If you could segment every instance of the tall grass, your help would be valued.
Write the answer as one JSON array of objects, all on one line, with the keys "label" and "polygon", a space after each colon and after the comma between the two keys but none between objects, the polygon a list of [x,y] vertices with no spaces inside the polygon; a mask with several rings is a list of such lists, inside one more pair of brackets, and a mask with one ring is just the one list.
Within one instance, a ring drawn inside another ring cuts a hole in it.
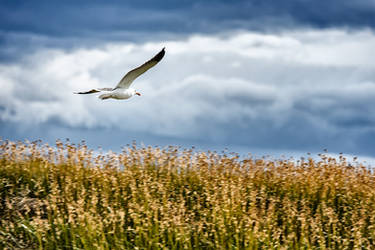
[{"label": "tall grass", "polygon": [[375,176],[373,172],[357,163],[350,165],[345,158],[335,159],[322,155],[320,160],[306,159],[295,160],[241,159],[235,155],[229,155],[181,150],[174,147],[164,148],[138,148],[134,145],[124,149],[120,154],[111,153],[103,155],[95,154],[85,146],[59,142],[53,147],[36,142],[28,143],[0,141],[0,248],[71,249],[311,249],[372,249],[375,244]]}]

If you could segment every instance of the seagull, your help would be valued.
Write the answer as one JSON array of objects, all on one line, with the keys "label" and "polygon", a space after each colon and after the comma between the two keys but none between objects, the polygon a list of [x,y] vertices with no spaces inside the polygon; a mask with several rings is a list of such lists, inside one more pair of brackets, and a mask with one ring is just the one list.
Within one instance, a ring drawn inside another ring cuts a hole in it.
[{"label": "seagull", "polygon": [[135,95],[141,96],[141,94],[134,89],[129,87],[135,79],[157,64],[164,57],[165,53],[165,47],[161,51],[148,61],[142,65],[128,72],[120,81],[115,88],[98,88],[83,92],[75,92],[75,94],[90,94],[100,92],[107,92],[100,95],[99,98],[103,100],[111,98],[120,100],[124,99],[128,99]]}]

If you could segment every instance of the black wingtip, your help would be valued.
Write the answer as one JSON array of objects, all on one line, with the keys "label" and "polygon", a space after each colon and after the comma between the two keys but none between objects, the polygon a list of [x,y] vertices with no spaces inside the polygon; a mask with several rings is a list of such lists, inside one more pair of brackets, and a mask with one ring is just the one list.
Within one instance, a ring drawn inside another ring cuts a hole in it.
[{"label": "black wingtip", "polygon": [[158,62],[162,60],[161,59],[164,57],[165,53],[165,47],[152,59],[155,60]]},{"label": "black wingtip", "polygon": [[90,94],[99,92],[101,92],[95,89],[92,89],[92,90],[84,92],[74,92],[74,94]]}]

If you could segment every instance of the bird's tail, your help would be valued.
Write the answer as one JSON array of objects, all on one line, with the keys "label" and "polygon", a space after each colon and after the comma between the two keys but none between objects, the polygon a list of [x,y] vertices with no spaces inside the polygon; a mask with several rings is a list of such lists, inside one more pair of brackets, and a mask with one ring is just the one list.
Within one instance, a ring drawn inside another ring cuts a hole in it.
[{"label": "bird's tail", "polygon": [[98,97],[102,100],[103,100],[111,98],[111,95],[109,94],[103,94]]}]

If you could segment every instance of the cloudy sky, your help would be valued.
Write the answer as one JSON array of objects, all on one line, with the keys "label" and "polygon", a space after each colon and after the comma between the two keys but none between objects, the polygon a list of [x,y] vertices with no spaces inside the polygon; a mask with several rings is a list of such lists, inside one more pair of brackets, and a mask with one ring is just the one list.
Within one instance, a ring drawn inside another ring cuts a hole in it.
[{"label": "cloudy sky", "polygon": [[[146,1],[132,0],[126,1],[70,0],[62,1],[42,0],[36,1],[0,0],[0,137],[13,140],[38,139],[51,143],[58,139],[70,138],[74,143],[84,140],[91,146],[117,151],[134,140],[145,145],[173,145],[220,150],[226,148],[248,152],[271,153],[321,152],[324,148],[333,153],[343,153],[368,157],[375,157],[375,66],[374,62],[375,40],[375,0],[350,0],[292,0],[278,1],[264,0],[232,1],[216,0]],[[149,59],[165,46],[167,54],[160,63],[135,81],[133,87],[143,94],[124,101],[100,100],[94,95],[84,96],[74,95],[73,92],[98,87],[113,87],[127,71]]]}]

